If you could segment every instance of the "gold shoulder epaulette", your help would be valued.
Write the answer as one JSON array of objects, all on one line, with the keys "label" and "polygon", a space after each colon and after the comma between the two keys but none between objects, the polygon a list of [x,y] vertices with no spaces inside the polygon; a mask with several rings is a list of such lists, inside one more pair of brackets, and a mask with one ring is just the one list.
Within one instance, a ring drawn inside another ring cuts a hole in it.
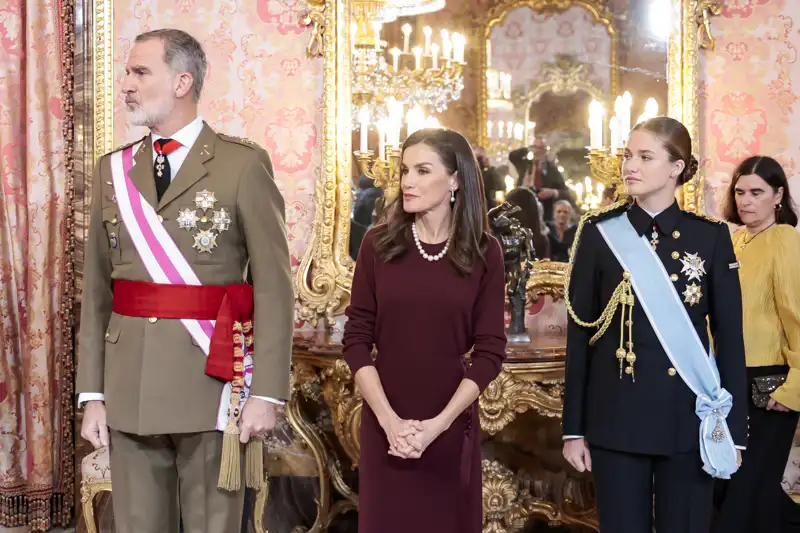
[{"label": "gold shoulder epaulette", "polygon": [[707,221],[716,224],[724,225],[726,223],[725,222],[716,218],[706,215],[701,215],[693,212],[687,211],[685,212],[693,216],[698,219]]},{"label": "gold shoulder epaulette", "polygon": [[249,139],[220,133],[219,137],[227,141],[232,142],[249,147],[255,149],[261,149],[261,147],[255,142]]}]

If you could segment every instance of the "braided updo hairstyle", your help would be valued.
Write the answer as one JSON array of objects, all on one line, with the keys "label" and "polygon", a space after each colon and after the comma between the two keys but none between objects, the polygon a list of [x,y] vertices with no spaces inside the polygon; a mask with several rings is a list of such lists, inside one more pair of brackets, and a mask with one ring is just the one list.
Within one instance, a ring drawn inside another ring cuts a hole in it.
[{"label": "braided updo hairstyle", "polygon": [[699,165],[697,160],[692,154],[692,144],[689,132],[682,123],[672,118],[663,116],[649,119],[639,123],[631,131],[641,130],[650,132],[660,141],[668,153],[671,162],[682,160],[685,166],[682,172],[677,178],[677,185],[683,185],[692,179],[698,170]]}]

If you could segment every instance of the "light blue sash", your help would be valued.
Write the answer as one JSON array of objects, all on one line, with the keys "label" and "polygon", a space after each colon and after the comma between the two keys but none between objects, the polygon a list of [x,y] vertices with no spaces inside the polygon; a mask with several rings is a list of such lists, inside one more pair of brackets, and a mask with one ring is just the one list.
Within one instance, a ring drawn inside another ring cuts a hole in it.
[{"label": "light blue sash", "polygon": [[715,478],[728,479],[737,469],[737,453],[725,419],[732,408],[733,399],[730,393],[722,387],[713,351],[707,353],[662,263],[644,236],[639,236],[626,215],[601,221],[597,227],[624,270],[630,273],[632,287],[672,365],[687,385],[697,396],[695,412],[700,419],[700,451],[704,470]]}]

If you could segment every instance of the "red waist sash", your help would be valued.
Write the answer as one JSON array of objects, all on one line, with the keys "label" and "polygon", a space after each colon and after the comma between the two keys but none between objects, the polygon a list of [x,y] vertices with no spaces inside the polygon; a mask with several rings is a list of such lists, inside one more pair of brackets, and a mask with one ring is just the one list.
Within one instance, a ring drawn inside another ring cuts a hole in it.
[{"label": "red waist sash", "polygon": [[234,326],[236,322],[244,323],[252,322],[254,310],[254,295],[252,286],[246,283],[229,285],[208,285],[204,286],[163,284],[141,281],[115,280],[113,287],[113,311],[119,315],[137,317],[151,317],[169,319],[215,320],[216,322],[210,345],[205,372],[210,376],[227,382],[234,380]]}]

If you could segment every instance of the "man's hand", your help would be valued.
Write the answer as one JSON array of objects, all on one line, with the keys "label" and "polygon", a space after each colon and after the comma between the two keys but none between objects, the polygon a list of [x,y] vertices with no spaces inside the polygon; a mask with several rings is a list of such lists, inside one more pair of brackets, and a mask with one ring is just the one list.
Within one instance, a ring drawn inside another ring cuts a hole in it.
[{"label": "man's hand", "polygon": [[541,200],[554,198],[558,197],[558,190],[549,188],[542,188],[538,193],[538,198]]},{"label": "man's hand", "polygon": [[590,452],[584,438],[573,438],[565,441],[563,448],[563,455],[568,462],[579,472],[590,471],[591,473],[592,467]]},{"label": "man's hand", "polygon": [[277,404],[259,398],[249,397],[242,412],[240,424],[240,443],[247,443],[251,437],[262,435],[266,432],[272,430],[275,426],[277,422]]},{"label": "man's hand", "polygon": [[83,419],[81,427],[81,436],[92,444],[92,446],[96,449],[109,445],[109,437],[106,414],[106,410],[104,401],[98,400],[93,400],[86,403],[84,408]]},{"label": "man's hand", "polygon": [[740,467],[741,467],[742,463],[742,450],[738,449],[736,450],[737,456],[737,466]]}]

